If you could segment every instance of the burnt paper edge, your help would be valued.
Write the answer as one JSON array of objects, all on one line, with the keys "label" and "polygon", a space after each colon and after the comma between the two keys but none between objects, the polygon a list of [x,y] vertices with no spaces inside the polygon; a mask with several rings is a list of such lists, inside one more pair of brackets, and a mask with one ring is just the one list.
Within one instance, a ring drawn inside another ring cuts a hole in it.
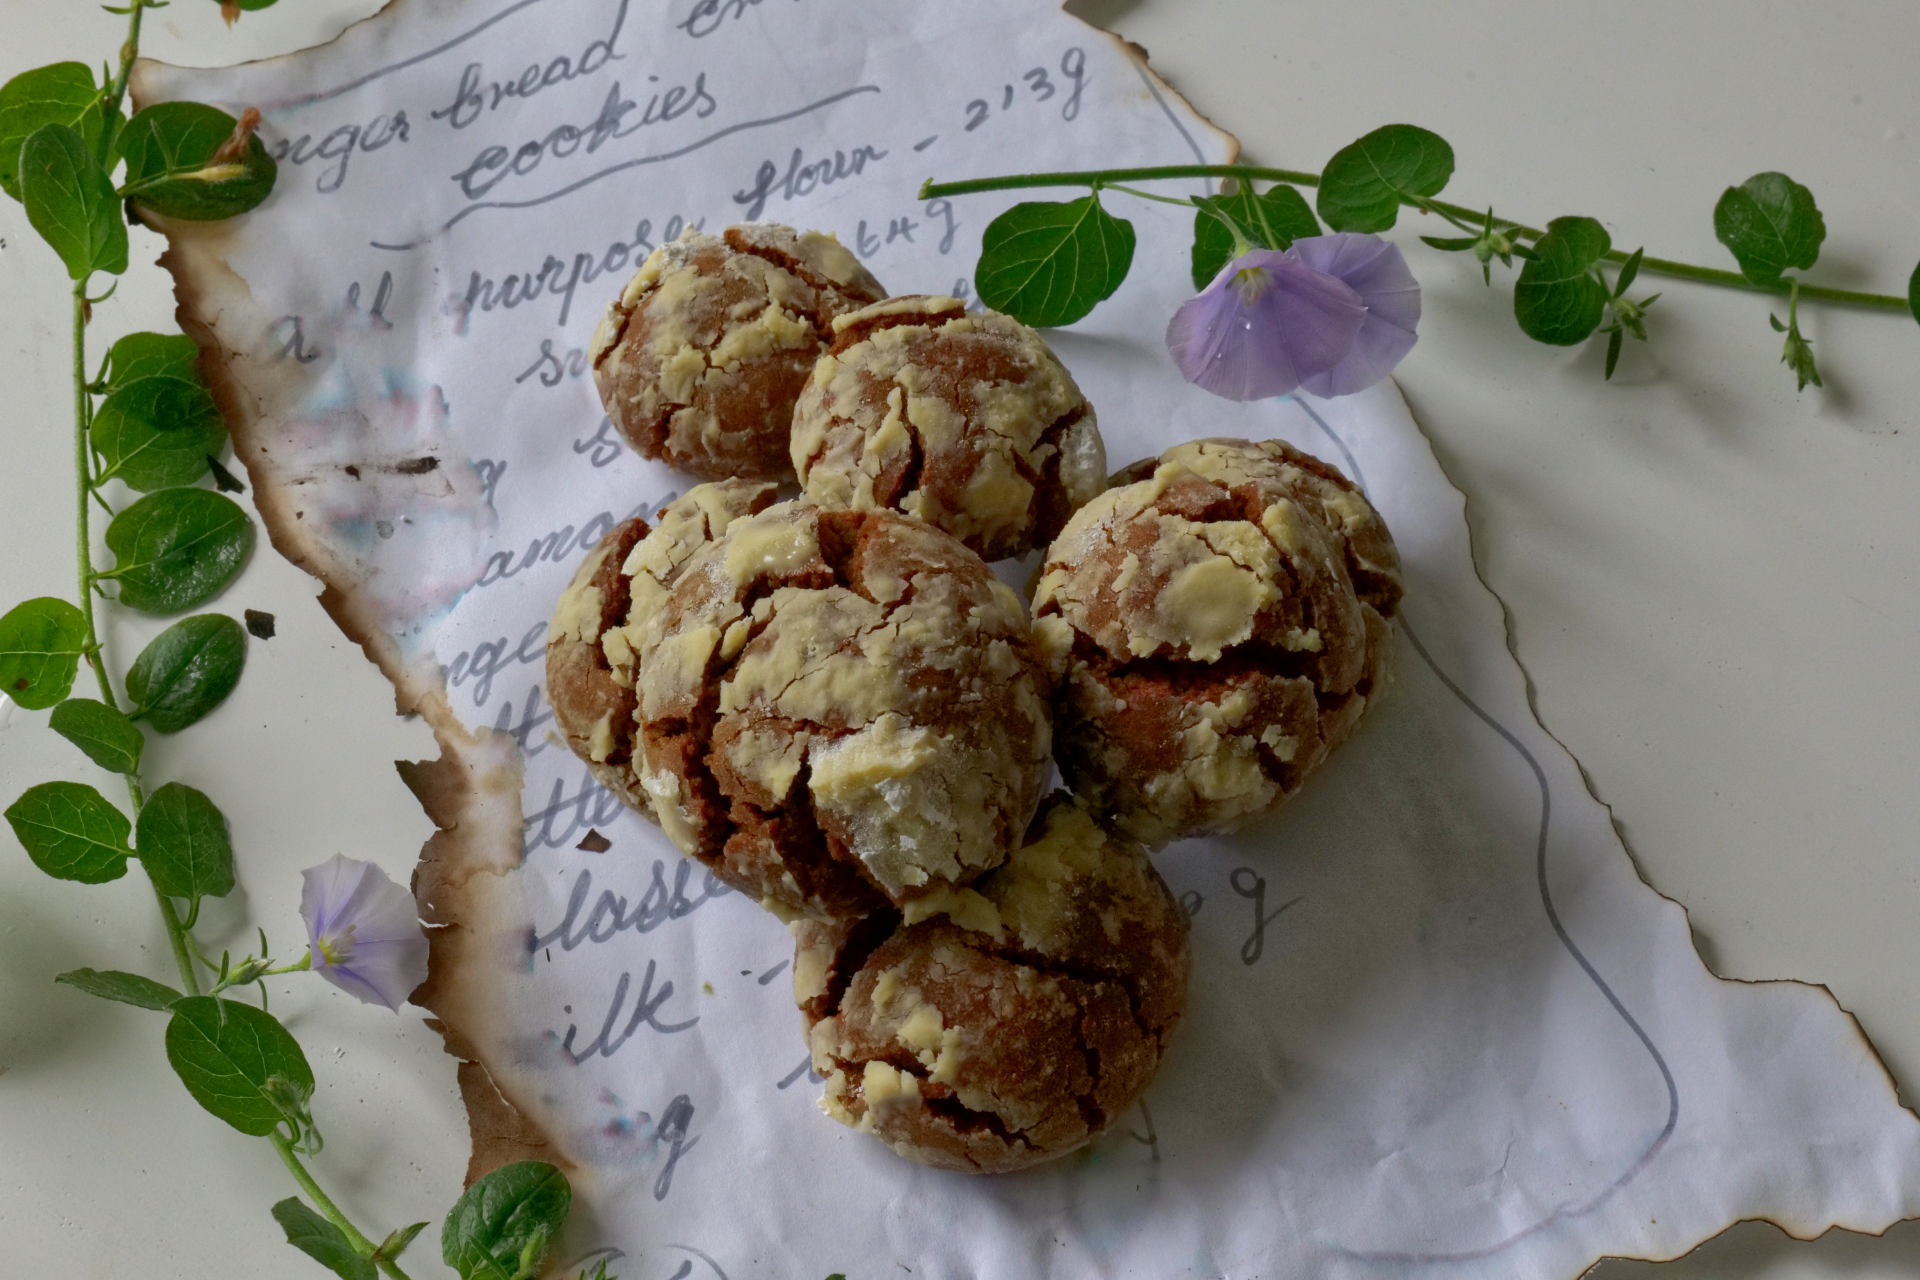
[{"label": "burnt paper edge", "polygon": [[[470,980],[475,971],[490,964],[502,937],[521,946],[529,928],[515,878],[520,863],[520,767],[511,737],[490,729],[475,733],[462,726],[446,701],[441,670],[429,659],[409,660],[327,550],[307,532],[298,498],[276,482],[266,461],[273,427],[270,369],[247,356],[220,327],[231,303],[251,300],[247,283],[228,265],[223,224],[180,223],[154,218],[151,223],[169,242],[158,263],[174,278],[177,322],[200,346],[199,366],[228,425],[236,459],[248,470],[254,505],[275,551],[323,584],[318,601],[345,637],[357,644],[394,690],[396,715],[418,714],[429,723],[442,752],[437,761],[397,762],[401,777],[438,829],[421,852],[412,885],[422,918],[430,925],[429,977],[412,999],[435,1016],[430,1021],[456,1065],[456,1079],[470,1131],[467,1183],[515,1159],[542,1158],[571,1169],[575,1165],[530,1118],[533,1108],[492,1076],[471,1033],[484,983]],[[249,387],[239,371],[244,364],[257,385]]]}]

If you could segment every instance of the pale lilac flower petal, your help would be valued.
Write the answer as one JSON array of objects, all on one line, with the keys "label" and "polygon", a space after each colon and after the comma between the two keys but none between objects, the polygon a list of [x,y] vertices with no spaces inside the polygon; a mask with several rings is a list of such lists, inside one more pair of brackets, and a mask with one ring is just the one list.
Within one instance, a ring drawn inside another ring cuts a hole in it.
[{"label": "pale lilac flower petal", "polygon": [[1337,234],[1295,240],[1288,251],[1305,265],[1338,278],[1354,290],[1366,307],[1366,317],[1348,353],[1327,370],[1302,376],[1301,388],[1314,395],[1329,398],[1358,392],[1386,377],[1414,346],[1421,309],[1420,289],[1397,246],[1371,235]]},{"label": "pale lilac flower petal", "polygon": [[1287,394],[1349,355],[1367,312],[1357,292],[1333,276],[1312,269],[1286,252],[1254,249],[1230,262],[1203,292],[1180,307],[1169,324],[1166,339],[1170,353],[1186,378],[1214,394],[1243,401]]},{"label": "pale lilac flower petal", "polygon": [[362,1000],[396,1010],[426,978],[428,946],[411,893],[393,882],[381,869],[370,863],[337,855],[324,864],[304,871],[301,913],[308,927],[312,970]]}]

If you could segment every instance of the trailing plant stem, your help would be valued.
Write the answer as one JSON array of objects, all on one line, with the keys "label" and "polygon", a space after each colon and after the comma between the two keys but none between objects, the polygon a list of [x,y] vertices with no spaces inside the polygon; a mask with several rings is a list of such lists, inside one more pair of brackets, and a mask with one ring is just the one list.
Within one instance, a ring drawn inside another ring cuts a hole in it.
[{"label": "trailing plant stem", "polygon": [[85,657],[96,678],[105,704],[119,709],[105,667],[96,630],[94,606],[94,573],[91,556],[90,505],[94,492],[89,441],[91,406],[85,375],[85,330],[88,308],[85,292],[86,280],[81,280],[73,289],[73,361],[75,396],[75,459],[77,490],[77,532],[79,605],[86,625]]},{"label": "trailing plant stem", "polygon": [[1161,203],[1190,206],[1191,202],[1184,198],[1168,197],[1115,182],[1100,182],[1096,189],[1114,190],[1137,198]]},{"label": "trailing plant stem", "polygon": [[[1092,186],[1120,190],[1119,183],[1196,178],[1228,178],[1288,183],[1299,186],[1318,187],[1319,173],[1256,166],[1195,164],[1074,171],[1055,171],[926,184],[919,191],[923,200],[993,191],[1064,186]],[[1734,271],[1710,268],[1663,258],[1643,256],[1640,271],[1750,292],[1786,296],[1791,288],[1787,282],[1757,283]],[[1903,297],[1801,283],[1798,287],[1799,296],[1835,304],[1906,313],[1910,303]],[[1435,213],[1456,222],[1485,217],[1482,211],[1425,197],[1403,197],[1403,205]],[[1499,218],[1496,225],[1519,237],[1537,241],[1545,231]],[[1616,249],[1606,254],[1605,259],[1623,265],[1631,255]]]},{"label": "trailing plant stem", "polygon": [[[96,678],[103,702],[117,710],[119,705],[106,669],[96,621],[91,534],[91,502],[96,495],[90,451],[91,402],[85,370],[85,344],[88,307],[84,279],[73,289],[73,363],[75,394],[75,456],[77,499],[78,600],[86,630],[84,646],[86,660]],[[155,897],[179,974],[188,995],[201,995],[199,979],[193,963],[188,934],[172,901],[154,884]],[[138,777],[128,774],[126,780],[133,820],[137,821],[145,799]]]},{"label": "trailing plant stem", "polygon": [[[110,122],[113,114],[123,102],[133,64],[137,58],[143,12],[147,5],[147,0],[129,0],[129,18],[128,35],[120,50],[120,61],[118,73],[107,88],[103,120]],[[103,127],[99,147],[99,158],[104,166],[111,151],[113,129]]]},{"label": "trailing plant stem", "polygon": [[[95,569],[91,519],[92,504],[98,502],[110,516],[113,510],[99,490],[108,478],[97,471],[91,439],[94,395],[104,393],[105,361],[99,380],[90,381],[86,371],[86,332],[93,301],[86,292],[90,274],[72,288],[72,372],[74,387],[74,440],[78,606],[84,623],[83,657],[95,676],[102,702],[117,711],[121,705],[108,672],[95,609],[98,582],[113,575]],[[301,1191],[362,1256],[372,1261],[389,1280],[410,1280],[394,1260],[378,1256],[379,1248],[346,1217],[310,1174],[294,1148],[295,1137],[277,1131],[268,1136]],[[103,117],[98,149],[102,168],[109,168],[118,130],[114,120],[126,95],[131,70],[137,59],[142,18],[154,0],[128,0],[128,31],[119,55],[119,71],[105,86],[98,104]],[[202,996],[204,989],[196,965],[198,947],[190,929],[198,913],[198,899],[192,900],[185,920],[176,900],[163,891],[145,865],[182,985],[188,996]],[[124,775],[133,820],[137,828],[145,797],[138,771]],[[292,964],[272,969],[268,973],[286,973],[311,967],[310,955]]]},{"label": "trailing plant stem", "polygon": [[[283,1133],[277,1131],[270,1135],[270,1140],[295,1181],[319,1211],[343,1233],[354,1249],[364,1257],[371,1258],[377,1249],[374,1243],[352,1223],[318,1184],[293,1150],[292,1140]],[[411,1280],[395,1261],[382,1258],[375,1265],[392,1280]]]},{"label": "trailing plant stem", "polygon": [[[85,626],[84,655],[95,676],[104,703],[118,710],[120,705],[108,676],[96,622],[94,585],[98,577],[92,562],[91,503],[97,496],[90,444],[92,405],[86,366],[86,330],[90,309],[85,278],[75,284],[72,295],[77,539],[79,603]],[[372,1257],[376,1247],[348,1220],[303,1167],[286,1136],[276,1133],[271,1140],[302,1190],[365,1256]],[[154,883],[154,894],[182,985],[189,996],[199,996],[203,990],[194,961],[191,938],[174,901]],[[131,0],[129,36],[121,51],[121,70],[108,92],[108,116],[123,98],[130,69],[137,56],[140,21],[147,0]],[[137,822],[145,797],[137,775],[125,776],[133,817]],[[410,1280],[395,1263],[383,1259],[378,1265],[391,1280]],[[102,130],[103,156],[111,149],[114,130]]]},{"label": "trailing plant stem", "polygon": [[[178,971],[189,996],[201,995],[202,991],[189,946],[186,929],[173,902],[155,885],[154,891],[161,916],[166,927]],[[130,788],[138,786],[130,780]]]}]

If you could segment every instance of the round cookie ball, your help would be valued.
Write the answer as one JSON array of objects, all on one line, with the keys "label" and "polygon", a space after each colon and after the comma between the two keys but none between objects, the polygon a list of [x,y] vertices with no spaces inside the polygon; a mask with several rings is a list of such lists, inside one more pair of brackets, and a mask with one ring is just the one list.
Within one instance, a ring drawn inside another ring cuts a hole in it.
[{"label": "round cookie ball", "polygon": [[1146,478],[1111,489],[1080,510],[1048,551],[1034,598],[1035,630],[1056,679],[1056,747],[1061,772],[1083,800],[1127,834],[1154,847],[1183,836],[1229,831],[1281,804],[1352,730],[1382,682],[1392,618],[1401,593],[1397,553],[1379,514],[1336,469],[1280,441],[1201,440],[1170,448]]},{"label": "round cookie ball", "polygon": [[652,251],[601,320],[590,349],[596,384],[609,419],[637,452],[702,478],[789,479],[792,473],[787,451],[794,403],[816,360],[827,349],[834,317],[886,296],[881,284],[831,236],[768,223],[729,226],[720,237],[692,230]]},{"label": "round cookie ball", "polygon": [[1083,1146],[1132,1106],[1151,1080],[1185,1005],[1189,962],[1187,916],[1140,848],[1106,835],[1083,810],[1061,795],[1036,819],[1030,842],[974,885],[910,907],[907,916],[796,924],[795,995],[807,1019],[813,1068],[826,1079],[820,1106],[828,1115],[925,1164],[966,1172],[1006,1172],[1059,1157]]},{"label": "round cookie ball", "polygon": [[1048,771],[1050,727],[1042,673],[1021,602],[974,553],[932,527],[890,512],[824,512],[796,501],[739,521],[687,562],[663,606],[638,633],[641,782],[664,829],[679,847],[778,913],[854,915],[972,878],[1005,859],[1039,804]]},{"label": "round cookie ball", "polygon": [[1074,511],[1105,488],[1105,453],[1091,405],[1036,331],[996,312],[969,314],[954,297],[916,296],[893,299],[835,318],[832,349],[814,369],[794,409],[791,456],[807,497],[829,510],[895,509],[944,529],[990,561],[1046,546]]},{"label": "round cookie ball", "polygon": [[637,623],[658,610],[684,562],[703,545],[722,535],[731,520],[772,506],[779,493],[772,483],[738,480],[698,485],[659,510],[652,525],[637,516],[616,526],[588,553],[559,601],[547,634],[546,693],[559,732],[601,784],[650,818],[653,812],[632,768],[636,705],[633,640]]}]

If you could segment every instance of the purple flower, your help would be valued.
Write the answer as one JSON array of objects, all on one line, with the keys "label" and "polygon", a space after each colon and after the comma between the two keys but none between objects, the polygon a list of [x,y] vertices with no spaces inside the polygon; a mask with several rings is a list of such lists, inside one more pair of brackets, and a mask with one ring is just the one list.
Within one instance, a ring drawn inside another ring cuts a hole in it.
[{"label": "purple flower", "polygon": [[1396,246],[1371,235],[1337,234],[1298,239],[1286,250],[1253,249],[1232,260],[1203,292],[1178,308],[1167,330],[1167,347],[1185,377],[1215,394],[1242,401],[1283,395],[1300,388],[1323,398],[1351,394],[1385,378],[1414,345],[1420,310],[1419,288]]},{"label": "purple flower", "polygon": [[396,1010],[426,978],[428,946],[412,895],[371,863],[336,855],[327,862],[303,872],[301,912],[309,930],[311,969],[358,998]]}]

